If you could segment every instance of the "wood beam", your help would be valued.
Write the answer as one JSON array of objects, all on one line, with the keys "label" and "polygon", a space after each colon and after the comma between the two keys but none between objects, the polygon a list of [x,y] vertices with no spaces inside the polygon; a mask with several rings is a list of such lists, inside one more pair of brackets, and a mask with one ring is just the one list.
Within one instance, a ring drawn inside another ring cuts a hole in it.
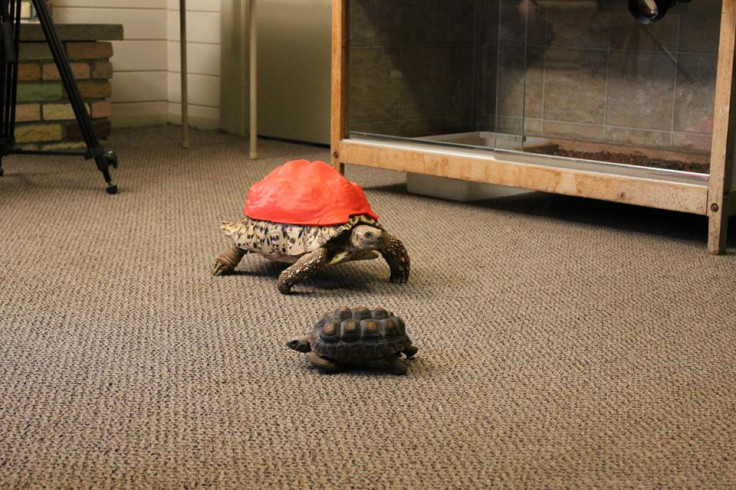
[{"label": "wood beam", "polygon": [[729,212],[727,195],[731,188],[736,128],[736,115],[733,110],[736,105],[736,91],[734,91],[734,49],[736,41],[736,0],[723,0],[720,33],[714,113],[714,126],[711,152],[710,175],[707,209],[709,219],[708,240],[708,252],[718,254],[725,252]]},{"label": "wood beam", "polygon": [[348,30],[347,0],[333,0],[332,5],[332,65],[331,80],[332,88],[331,99],[332,103],[331,112],[331,157],[333,168],[344,174],[344,167],[339,150],[341,141],[347,137],[347,110],[348,98],[347,82]]}]

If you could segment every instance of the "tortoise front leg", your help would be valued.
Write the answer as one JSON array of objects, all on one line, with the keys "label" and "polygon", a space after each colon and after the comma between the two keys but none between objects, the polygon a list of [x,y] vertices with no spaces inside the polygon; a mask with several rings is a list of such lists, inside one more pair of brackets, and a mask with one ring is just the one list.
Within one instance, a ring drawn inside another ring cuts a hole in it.
[{"label": "tortoise front leg", "polygon": [[280,274],[277,285],[279,291],[283,294],[289,294],[292,286],[312,276],[327,262],[328,252],[326,248],[322,247],[300,257],[298,261],[286,269]]},{"label": "tortoise front leg", "polygon": [[410,258],[402,242],[391,234],[384,232],[382,234],[382,245],[378,250],[382,255],[390,267],[391,272],[390,281],[393,283],[405,283],[408,281],[410,272]]},{"label": "tortoise front leg", "polygon": [[307,359],[316,367],[328,373],[333,373],[337,372],[341,370],[341,366],[338,364],[326,358],[320,356],[314,352],[309,352],[307,355]]},{"label": "tortoise front leg", "polygon": [[234,244],[232,247],[218,256],[212,269],[212,275],[218,276],[232,272],[246,253],[246,251],[237,247]]},{"label": "tortoise front leg", "polygon": [[407,374],[408,367],[405,361],[397,358],[389,360],[389,370],[392,374],[401,375]]}]

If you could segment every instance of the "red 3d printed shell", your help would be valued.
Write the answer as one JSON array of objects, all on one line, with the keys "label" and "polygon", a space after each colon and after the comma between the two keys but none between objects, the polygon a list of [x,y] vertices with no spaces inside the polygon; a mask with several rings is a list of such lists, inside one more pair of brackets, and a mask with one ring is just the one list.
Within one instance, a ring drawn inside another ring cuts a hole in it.
[{"label": "red 3d printed shell", "polygon": [[328,226],[346,223],[353,215],[366,215],[374,219],[378,218],[372,210],[361,187],[347,179],[327,163],[320,161],[295,160],[285,163],[275,169],[249,189],[243,214],[252,219],[269,221],[277,223],[319,226]]}]

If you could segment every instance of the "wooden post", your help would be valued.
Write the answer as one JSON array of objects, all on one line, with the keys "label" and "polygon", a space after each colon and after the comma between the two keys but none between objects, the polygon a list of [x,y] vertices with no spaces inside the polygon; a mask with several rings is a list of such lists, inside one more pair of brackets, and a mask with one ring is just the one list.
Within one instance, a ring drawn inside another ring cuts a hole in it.
[{"label": "wooden post", "polygon": [[187,43],[186,20],[186,0],[180,0],[180,46],[181,68],[181,99],[182,147],[187,149],[190,145],[189,139],[188,94],[187,75],[188,71],[187,62]]},{"label": "wooden post", "polygon": [[331,72],[332,86],[331,99],[332,103],[331,118],[331,157],[333,168],[344,174],[344,164],[341,160],[340,151],[340,142],[347,137],[347,78],[348,32],[347,0],[333,0],[332,5],[332,63]]},{"label": "wooden post", "polygon": [[250,125],[249,129],[250,135],[250,148],[249,155],[250,159],[257,159],[257,25],[256,0],[249,0],[249,17],[250,47],[250,61],[249,65],[250,79]]},{"label": "wooden post", "polygon": [[729,212],[728,194],[731,189],[732,167],[736,130],[736,92],[734,88],[734,49],[736,41],[736,0],[723,0],[722,9],[715,98],[713,139],[712,143],[707,211],[709,219],[708,252],[718,254],[725,252]]}]

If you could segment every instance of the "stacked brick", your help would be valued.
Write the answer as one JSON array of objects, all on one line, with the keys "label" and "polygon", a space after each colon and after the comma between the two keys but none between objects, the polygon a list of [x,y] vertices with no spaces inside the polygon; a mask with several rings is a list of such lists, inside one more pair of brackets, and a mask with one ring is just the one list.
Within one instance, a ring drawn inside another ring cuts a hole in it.
[{"label": "stacked brick", "polygon": [[[19,56],[15,140],[17,145],[27,149],[61,150],[83,148],[85,145],[72,108],[47,43],[23,41],[20,46]],[[63,43],[74,75],[88,111],[92,118],[95,131],[98,137],[104,139],[110,134],[112,65],[110,59],[113,53],[112,43],[108,42],[74,40]],[[25,24],[21,29],[31,27]]]}]

